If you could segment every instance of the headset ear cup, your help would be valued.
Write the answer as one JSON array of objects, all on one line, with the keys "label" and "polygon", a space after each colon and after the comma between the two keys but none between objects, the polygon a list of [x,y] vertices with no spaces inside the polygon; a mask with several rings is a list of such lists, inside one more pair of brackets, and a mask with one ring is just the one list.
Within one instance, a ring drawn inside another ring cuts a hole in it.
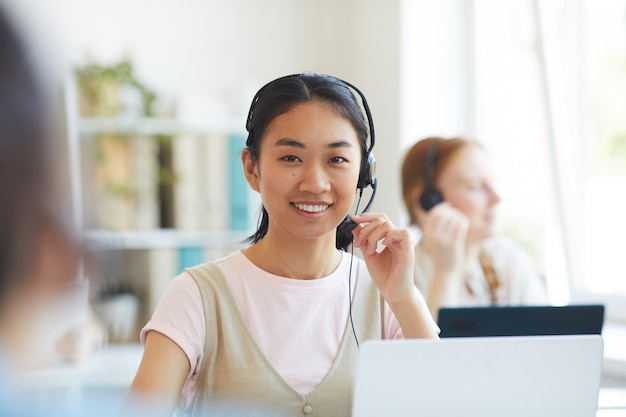
[{"label": "headset ear cup", "polygon": [[424,211],[429,211],[436,205],[443,202],[443,196],[439,190],[434,185],[434,173],[437,151],[440,141],[439,139],[434,139],[428,148],[425,159],[424,170],[424,189],[419,198],[419,204]]},{"label": "headset ear cup", "polygon": [[427,188],[420,194],[419,201],[420,205],[424,211],[428,211],[438,204],[443,202],[443,197],[440,191],[435,188]]},{"label": "headset ear cup", "polygon": [[373,153],[369,152],[365,163],[361,165],[357,187],[362,190],[366,188],[372,184],[375,173],[376,167],[376,163]]}]

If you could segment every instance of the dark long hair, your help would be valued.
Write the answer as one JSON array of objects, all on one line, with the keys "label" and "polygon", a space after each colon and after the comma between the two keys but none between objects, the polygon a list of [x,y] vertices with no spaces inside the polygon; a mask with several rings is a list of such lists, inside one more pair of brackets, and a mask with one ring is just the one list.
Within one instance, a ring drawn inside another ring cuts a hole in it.
[{"label": "dark long hair", "polygon": [[52,157],[54,150],[51,143],[51,116],[48,110],[44,85],[37,72],[25,38],[11,23],[9,15],[0,8],[0,295],[0,311],[13,289],[26,285],[29,272],[33,270],[41,237],[45,234],[67,242],[60,220],[61,210],[53,203],[57,198],[54,188]]},{"label": "dark long hair", "polygon": [[[369,134],[368,124],[365,119],[362,108],[347,82],[338,78],[324,74],[304,73],[285,76],[272,81],[261,88],[256,94],[251,105],[246,124],[248,135],[246,145],[253,160],[258,163],[261,141],[268,127],[274,118],[288,111],[297,104],[318,100],[329,104],[352,124],[357,134],[361,150],[361,165],[366,161],[368,152],[367,141]],[[252,244],[259,242],[266,234],[269,226],[269,216],[265,208],[261,207],[258,230],[245,241]],[[351,242],[351,235],[337,234],[336,245],[338,249],[346,250]]]}]

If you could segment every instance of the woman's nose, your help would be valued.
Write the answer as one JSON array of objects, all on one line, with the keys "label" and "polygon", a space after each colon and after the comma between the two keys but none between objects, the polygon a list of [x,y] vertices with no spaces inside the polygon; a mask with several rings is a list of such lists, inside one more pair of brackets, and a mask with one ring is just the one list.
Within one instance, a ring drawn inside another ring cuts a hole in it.
[{"label": "woman's nose", "polygon": [[300,182],[300,190],[316,194],[330,190],[330,184],[326,170],[319,164],[309,164],[303,173],[303,176]]},{"label": "woman's nose", "polygon": [[500,196],[493,186],[489,185],[491,186],[488,186],[489,194],[489,198],[492,205],[494,205],[500,202],[501,201],[501,197]]}]

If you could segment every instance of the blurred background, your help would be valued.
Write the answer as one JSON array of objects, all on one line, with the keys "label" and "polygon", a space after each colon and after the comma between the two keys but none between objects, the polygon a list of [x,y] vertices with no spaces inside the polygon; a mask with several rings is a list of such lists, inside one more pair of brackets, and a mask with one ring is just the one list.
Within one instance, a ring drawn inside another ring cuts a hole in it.
[{"label": "blurred background", "polygon": [[[371,210],[386,212],[397,225],[408,225],[400,191],[399,166],[406,147],[426,136],[467,135],[484,143],[495,159],[501,202],[499,224],[501,232],[520,241],[534,259],[547,283],[552,303],[604,302],[609,324],[626,324],[626,271],[622,258],[626,246],[626,0],[319,0],[312,2],[292,0],[4,0],[39,42],[33,42],[33,57],[46,68],[43,74],[59,86],[67,123],[67,186],[73,190],[75,219],[85,230],[93,251],[84,273],[99,275],[89,297],[115,343],[137,344],[139,327],[146,321],[169,280],[185,266],[230,252],[256,227],[258,201],[241,176],[238,155],[245,141],[245,119],[252,96],[264,83],[281,75],[308,71],[330,73],[356,84],[366,95],[375,120],[378,195]],[[622,331],[613,350],[626,350],[626,331]],[[626,359],[616,365],[626,376]]]}]

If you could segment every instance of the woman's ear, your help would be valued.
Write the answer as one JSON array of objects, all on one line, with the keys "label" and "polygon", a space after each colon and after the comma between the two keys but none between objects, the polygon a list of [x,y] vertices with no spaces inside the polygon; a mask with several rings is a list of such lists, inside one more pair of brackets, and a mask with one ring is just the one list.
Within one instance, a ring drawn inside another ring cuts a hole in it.
[{"label": "woman's ear", "polygon": [[416,188],[412,191],[410,195],[411,207],[411,216],[416,223],[421,214],[423,214],[423,210],[420,204],[420,197],[423,190],[421,186]]},{"label": "woman's ear", "polygon": [[257,163],[254,159],[250,153],[249,149],[245,148],[242,152],[241,156],[244,172],[247,181],[251,188],[259,193],[259,187]]}]

